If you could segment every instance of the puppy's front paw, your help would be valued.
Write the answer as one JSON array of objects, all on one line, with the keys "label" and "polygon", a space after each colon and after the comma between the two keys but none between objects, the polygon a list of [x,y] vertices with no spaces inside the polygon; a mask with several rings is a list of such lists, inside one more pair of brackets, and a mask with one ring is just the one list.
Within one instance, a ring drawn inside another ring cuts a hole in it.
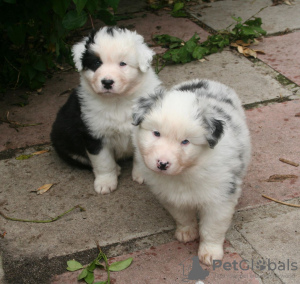
[{"label": "puppy's front paw", "polygon": [[117,177],[117,175],[110,173],[108,174],[106,174],[98,175],[95,179],[94,183],[94,187],[96,192],[102,194],[107,194],[112,192],[115,190],[116,190],[118,182]]},{"label": "puppy's front paw", "polygon": [[222,260],[224,254],[223,249],[223,245],[210,244],[206,243],[200,243],[198,254],[199,260],[203,263],[207,265],[211,265],[212,264],[214,260]]},{"label": "puppy's front paw", "polygon": [[133,181],[135,181],[140,184],[143,184],[144,180],[144,179],[140,173],[134,168],[133,167],[132,176]]},{"label": "puppy's front paw", "polygon": [[192,241],[198,238],[199,236],[199,231],[198,226],[184,226],[186,227],[181,227],[176,229],[175,233],[175,237],[176,237],[178,241],[186,243],[187,242]]}]

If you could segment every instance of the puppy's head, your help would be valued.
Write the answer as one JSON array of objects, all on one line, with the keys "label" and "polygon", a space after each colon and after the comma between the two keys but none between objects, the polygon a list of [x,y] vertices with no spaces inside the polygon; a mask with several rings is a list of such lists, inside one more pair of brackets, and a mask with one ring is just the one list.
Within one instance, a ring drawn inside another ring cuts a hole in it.
[{"label": "puppy's head", "polygon": [[140,98],[134,108],[133,117],[133,125],[137,126],[134,133],[138,149],[142,156],[146,166],[153,171],[169,175],[177,175],[189,168],[200,162],[205,153],[216,146],[223,133],[224,127],[224,123],[215,117],[212,113],[199,103],[197,96],[192,92],[184,92],[177,90],[173,90],[167,93],[161,90],[149,96]]},{"label": "puppy's head", "polygon": [[143,74],[147,72],[150,67],[154,52],[145,44],[142,36],[129,30],[109,27],[105,27],[96,32],[94,31],[80,42],[74,45],[72,49],[73,57],[76,68],[81,72],[82,78],[92,89],[97,94],[106,96],[115,95],[126,95],[129,93],[134,92],[134,88],[139,84],[136,83],[140,81]]}]

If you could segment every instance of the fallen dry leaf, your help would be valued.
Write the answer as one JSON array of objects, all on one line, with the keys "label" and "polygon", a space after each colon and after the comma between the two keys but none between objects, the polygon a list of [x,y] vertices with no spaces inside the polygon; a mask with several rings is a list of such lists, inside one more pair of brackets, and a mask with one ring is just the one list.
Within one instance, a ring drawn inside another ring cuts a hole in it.
[{"label": "fallen dry leaf", "polygon": [[238,45],[237,48],[239,52],[243,54],[244,52],[244,48],[242,46]]},{"label": "fallen dry leaf", "polygon": [[283,181],[287,179],[296,179],[299,177],[295,175],[287,175],[273,174],[275,175],[271,175],[268,180],[265,181],[270,182],[278,182]]},{"label": "fallen dry leaf", "polygon": [[254,41],[249,41],[246,43],[241,40],[237,40],[236,42],[230,44],[232,48],[233,47],[236,47],[239,53],[243,54],[244,56],[248,57],[253,56],[251,57],[257,58],[257,53],[265,54],[265,52],[264,51],[250,48],[250,46],[251,44],[256,45],[260,42],[256,40]]},{"label": "fallen dry leaf", "polygon": [[44,184],[44,185],[40,187],[36,190],[37,194],[43,194],[49,190],[54,184]]},{"label": "fallen dry leaf", "polygon": [[50,151],[48,150],[50,149],[45,149],[47,150],[43,150],[32,153],[32,155],[38,155],[43,154]]},{"label": "fallen dry leaf", "polygon": [[265,52],[261,50],[259,50],[253,49],[253,51],[257,52],[255,53],[265,54]]},{"label": "fallen dry leaf", "polygon": [[286,160],[288,159],[280,158],[279,157],[279,161],[280,161],[287,164],[297,167],[299,166],[299,164],[292,161]]},{"label": "fallen dry leaf", "polygon": [[247,43],[242,40],[237,40],[236,43],[238,45],[240,45],[244,47],[250,46],[251,44],[252,43],[248,42]]},{"label": "fallen dry leaf", "polygon": [[257,53],[253,50],[249,48],[244,48],[243,53],[246,57],[251,56],[255,58],[257,58]]}]

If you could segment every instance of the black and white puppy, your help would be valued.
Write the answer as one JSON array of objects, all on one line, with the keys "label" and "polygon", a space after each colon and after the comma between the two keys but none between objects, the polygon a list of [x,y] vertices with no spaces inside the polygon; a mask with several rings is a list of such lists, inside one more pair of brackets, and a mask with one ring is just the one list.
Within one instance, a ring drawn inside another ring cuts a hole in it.
[{"label": "black and white puppy", "polygon": [[132,105],[137,98],[151,92],[161,84],[159,80],[151,67],[151,63],[154,52],[145,44],[142,36],[126,29],[104,27],[86,37],[80,42],[73,46],[72,51],[75,64],[81,76],[81,82],[79,86],[70,96],[65,105],[61,108],[53,125],[51,136],[52,143],[59,156],[71,164],[92,168],[95,176],[94,187],[96,192],[103,194],[110,193],[116,189],[120,172],[120,168],[116,162],[119,159],[132,156],[133,150],[131,139],[132,123]]},{"label": "black and white puppy", "polygon": [[[140,98],[134,109],[133,120],[136,127],[133,132],[133,142],[136,148],[135,158],[136,162],[133,173],[133,179],[140,183],[144,181],[174,218],[177,225],[175,236],[179,241],[188,242],[200,237],[200,244],[198,254],[201,261],[209,266],[215,260],[220,260],[223,256],[223,244],[226,232],[230,225],[234,210],[241,192],[241,186],[250,158],[251,147],[249,133],[244,112],[239,99],[234,90],[220,83],[208,80],[193,80],[177,85],[169,91],[157,91],[150,95]],[[200,222],[196,221],[199,214]]]}]

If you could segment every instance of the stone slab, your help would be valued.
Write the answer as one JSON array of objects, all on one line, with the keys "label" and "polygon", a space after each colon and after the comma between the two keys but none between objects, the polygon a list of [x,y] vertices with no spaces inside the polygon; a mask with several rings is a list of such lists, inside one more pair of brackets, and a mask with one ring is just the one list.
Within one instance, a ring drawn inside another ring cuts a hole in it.
[{"label": "stone slab", "polygon": [[222,1],[217,1],[209,3],[204,3],[198,6],[192,6],[190,9],[192,16],[193,16],[215,30],[220,30],[225,29],[232,24],[235,25],[236,23],[232,18],[232,16],[237,17],[241,17],[244,22],[253,16],[262,18],[262,28],[267,31],[268,34],[273,34],[286,31],[287,30],[294,30],[300,28],[300,2],[295,0],[293,5],[282,5],[272,6],[272,1],[266,0],[261,0],[257,1],[249,0],[238,1],[234,0],[224,0]]},{"label": "stone slab", "polygon": [[300,31],[288,34],[274,37],[265,38],[260,45],[260,49],[262,49],[266,54],[259,54],[258,57],[260,59],[292,81],[299,85],[300,85],[300,52],[299,48],[300,44]]},{"label": "stone slab", "polygon": [[240,231],[244,237],[254,249],[260,254],[261,259],[255,262],[260,268],[260,270],[272,271],[274,273],[281,279],[283,283],[296,284],[300,282],[300,257],[299,253],[300,237],[299,226],[300,228],[300,219],[298,210],[295,208],[293,210],[284,214],[275,214],[272,216],[249,222],[242,223],[242,227]]},{"label": "stone slab", "polygon": [[[1,195],[1,211],[12,217],[24,219],[50,219],[64,212],[78,204],[85,208],[85,213],[76,210],[54,223],[38,224],[7,221],[1,217],[0,222],[1,229],[7,233],[2,242],[9,244],[5,249],[9,254],[17,250],[16,258],[24,255],[47,254],[50,258],[54,255],[61,255],[73,253],[77,251],[95,247],[95,240],[99,240],[101,246],[124,241],[174,228],[174,222],[150,192],[143,186],[131,181],[131,170],[132,166],[130,162],[122,163],[123,168],[118,190],[108,195],[98,195],[93,188],[93,175],[90,171],[76,169],[64,164],[53,151],[23,161],[13,159],[0,161],[0,170],[2,178]],[[48,192],[42,195],[38,195],[33,191],[45,184],[55,184]]]},{"label": "stone slab", "polygon": [[[299,245],[299,234],[298,230],[299,224],[299,217],[297,216],[298,208],[293,207],[271,202],[266,205],[246,210],[237,211],[234,216],[231,229],[227,233],[226,237],[234,248],[237,253],[250,264],[254,272],[262,279],[264,284],[294,283],[295,280],[299,282],[299,250],[297,249]],[[294,198],[288,202],[299,206],[300,202],[300,198]],[[279,261],[284,262],[286,266],[286,269],[278,269]],[[291,262],[297,262],[297,269],[291,270]],[[277,267],[273,264],[269,267],[262,264],[267,263],[275,262]],[[288,262],[286,261],[289,257],[289,269],[287,269]]]},{"label": "stone slab", "polygon": [[[287,200],[300,196],[300,167],[295,167],[281,162],[278,158],[283,158],[294,162],[300,164],[300,150],[299,146],[300,134],[300,127],[299,129],[300,118],[295,115],[300,112],[300,100],[293,101],[270,105],[246,111],[247,118],[252,140],[252,160],[248,172],[244,181],[243,193],[239,203],[238,208],[246,208],[260,205],[269,201],[263,198],[262,194],[281,200]],[[270,176],[275,175],[294,175],[299,178],[292,178],[277,182],[267,182]]]},{"label": "stone slab", "polygon": [[205,78],[223,83],[233,88],[238,94],[243,104],[250,104],[263,101],[270,100],[282,97],[288,97],[294,94],[285,88],[276,80],[277,72],[265,65],[259,62],[253,63],[244,57],[228,49],[227,49],[220,53],[213,54],[207,57],[207,61],[201,62],[197,61],[182,65],[177,65],[167,66],[158,74],[165,86],[169,88],[178,83],[188,80],[199,78]]}]

